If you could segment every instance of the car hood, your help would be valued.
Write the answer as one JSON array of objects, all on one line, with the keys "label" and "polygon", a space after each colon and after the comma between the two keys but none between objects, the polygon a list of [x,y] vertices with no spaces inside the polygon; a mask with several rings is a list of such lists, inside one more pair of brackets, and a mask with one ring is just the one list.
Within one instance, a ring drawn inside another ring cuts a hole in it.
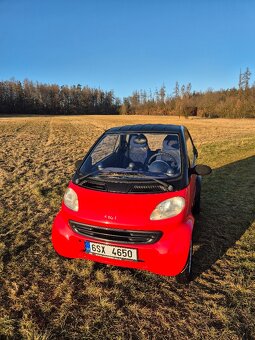
[{"label": "car hood", "polygon": [[173,222],[177,222],[177,220],[182,220],[185,215],[186,206],[182,213],[172,218],[159,221],[151,221],[150,216],[152,212],[160,202],[172,197],[180,196],[186,198],[187,193],[187,189],[173,192],[141,194],[128,194],[107,192],[87,189],[70,182],[69,187],[73,189],[77,194],[79,203],[79,211],[75,212],[67,208],[62,202],[62,210],[66,215],[68,219],[87,224],[94,225],[124,228],[136,229],[143,228],[148,229],[155,228],[155,225],[161,225],[169,224],[169,221]]}]

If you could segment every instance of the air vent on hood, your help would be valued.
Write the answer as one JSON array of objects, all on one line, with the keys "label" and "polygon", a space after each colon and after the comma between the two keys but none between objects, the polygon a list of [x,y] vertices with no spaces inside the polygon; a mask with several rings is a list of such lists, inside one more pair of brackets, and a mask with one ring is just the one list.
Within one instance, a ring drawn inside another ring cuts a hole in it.
[{"label": "air vent on hood", "polygon": [[147,184],[145,185],[133,185],[129,191],[131,193],[149,193],[166,192],[167,190],[164,186],[155,184]]}]

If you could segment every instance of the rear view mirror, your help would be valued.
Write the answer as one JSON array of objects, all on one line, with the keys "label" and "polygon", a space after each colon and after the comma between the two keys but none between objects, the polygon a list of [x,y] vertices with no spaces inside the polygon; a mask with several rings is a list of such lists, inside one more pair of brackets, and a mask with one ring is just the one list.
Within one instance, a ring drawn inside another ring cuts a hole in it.
[{"label": "rear view mirror", "polygon": [[209,166],[200,164],[197,165],[193,168],[191,170],[191,174],[196,174],[202,176],[209,175],[212,171],[212,170]]},{"label": "rear view mirror", "polygon": [[75,168],[78,169],[81,165],[83,161],[84,160],[77,160],[75,163]]}]

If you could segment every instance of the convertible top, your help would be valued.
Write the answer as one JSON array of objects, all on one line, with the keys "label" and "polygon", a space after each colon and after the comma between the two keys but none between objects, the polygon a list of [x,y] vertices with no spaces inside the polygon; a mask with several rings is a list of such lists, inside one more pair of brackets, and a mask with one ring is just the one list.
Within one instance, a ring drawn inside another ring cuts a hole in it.
[{"label": "convertible top", "polygon": [[105,132],[106,134],[125,133],[181,133],[184,131],[185,127],[181,125],[161,124],[138,124],[136,125],[129,125],[117,127],[114,127],[109,129]]}]

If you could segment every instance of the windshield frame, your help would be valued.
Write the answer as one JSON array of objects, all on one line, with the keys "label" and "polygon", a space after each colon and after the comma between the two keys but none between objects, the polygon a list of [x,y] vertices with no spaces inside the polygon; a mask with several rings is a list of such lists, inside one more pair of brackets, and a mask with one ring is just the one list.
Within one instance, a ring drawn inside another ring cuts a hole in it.
[{"label": "windshield frame", "polygon": [[[147,170],[140,171],[141,175],[139,177],[139,171],[127,171],[127,169],[123,168],[123,173],[126,176],[121,176],[122,171],[116,171],[112,170],[108,172],[106,167],[105,176],[100,170],[100,174],[95,170],[95,176],[89,176],[90,179],[102,181],[109,181],[113,180],[116,181],[116,179],[122,181],[141,181],[146,182],[152,180],[152,176],[156,179],[163,180],[167,182],[171,182],[179,180],[183,177],[184,172],[185,160],[183,146],[183,142],[182,135],[176,131],[159,131],[147,132],[141,131],[136,134],[145,134],[145,136],[152,135],[160,135],[164,136],[164,138],[168,135],[176,135],[179,141],[180,161],[180,172],[175,176],[169,176],[165,173],[157,173],[151,172]],[[121,136],[129,136],[133,134],[132,132],[118,132],[114,131],[116,132],[110,133],[106,132],[100,136],[96,142],[94,143],[85,156],[75,175],[76,179],[80,176],[86,176],[87,172],[81,171],[82,168],[87,160],[92,154],[100,143],[108,136],[111,135],[120,136],[119,141],[117,137],[114,148],[116,149],[116,142],[121,143]],[[101,162],[111,155],[110,153],[95,164]],[[114,172],[120,174],[116,176],[108,176],[109,174]]]}]

